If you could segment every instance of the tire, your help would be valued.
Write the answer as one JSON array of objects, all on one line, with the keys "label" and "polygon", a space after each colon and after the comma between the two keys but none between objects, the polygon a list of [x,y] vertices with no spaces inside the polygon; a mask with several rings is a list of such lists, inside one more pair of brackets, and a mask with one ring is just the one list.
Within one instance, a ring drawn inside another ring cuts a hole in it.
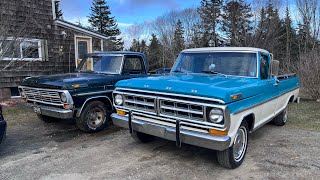
[{"label": "tire", "polygon": [[95,132],[99,132],[105,128],[110,117],[110,113],[108,112],[107,107],[103,102],[99,101],[92,101],[87,104],[78,118],[76,118],[76,124],[79,129],[85,132],[91,133]]},{"label": "tire", "polygon": [[279,126],[284,126],[286,124],[288,117],[288,106],[286,106],[284,110],[278,115],[274,118],[272,122],[273,122],[274,125]]},{"label": "tire", "polygon": [[42,121],[46,123],[51,123],[59,121],[59,119],[57,118],[47,116],[39,114],[37,114],[38,118]]},{"label": "tire", "polygon": [[142,143],[147,143],[152,141],[156,138],[154,136],[147,134],[135,131],[134,130],[131,134],[132,138],[137,142]]},{"label": "tire", "polygon": [[[235,169],[241,165],[245,157],[247,149],[248,141],[248,125],[246,121],[243,121],[240,126],[237,133],[232,146],[227,149],[223,151],[217,151],[217,160],[219,164],[223,167],[231,169]],[[235,152],[237,151],[238,153]]]}]

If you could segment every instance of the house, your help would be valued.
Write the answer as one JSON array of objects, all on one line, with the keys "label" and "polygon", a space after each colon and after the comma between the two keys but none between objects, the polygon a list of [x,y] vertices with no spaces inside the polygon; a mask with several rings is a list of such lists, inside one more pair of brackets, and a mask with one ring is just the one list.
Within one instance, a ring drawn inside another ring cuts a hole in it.
[{"label": "house", "polygon": [[22,79],[26,77],[70,72],[74,70],[85,54],[92,52],[103,51],[107,41],[108,37],[93,31],[57,18],[55,3],[59,3],[60,0],[1,0],[0,3],[0,99],[4,99],[19,95],[17,87]]}]

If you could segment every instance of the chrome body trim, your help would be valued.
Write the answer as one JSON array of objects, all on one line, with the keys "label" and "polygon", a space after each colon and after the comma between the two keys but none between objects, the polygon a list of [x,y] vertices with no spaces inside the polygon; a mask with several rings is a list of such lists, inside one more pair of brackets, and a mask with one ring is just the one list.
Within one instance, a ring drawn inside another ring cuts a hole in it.
[{"label": "chrome body trim", "polygon": [[111,112],[112,111],[113,111],[112,101],[111,101],[109,97],[105,96],[94,96],[96,97],[91,97],[87,99],[86,100],[78,111],[77,110],[76,117],[79,117],[80,116],[83,109],[88,101],[95,99],[101,98],[105,98],[109,101],[112,108]]},{"label": "chrome body trim", "polygon": [[28,108],[32,112],[34,107],[40,108],[41,112],[40,114],[43,115],[60,119],[69,119],[73,118],[74,111],[70,109],[63,109],[52,107],[51,107],[40,105],[29,103],[20,103],[18,104]]},{"label": "chrome body trim", "polygon": [[75,96],[82,96],[93,95],[107,93],[113,92],[113,90],[106,90],[104,91],[91,92],[87,93],[82,93],[74,95]]},{"label": "chrome body trim", "polygon": [[[230,146],[231,142],[231,138],[228,136],[216,136],[199,132],[195,132],[187,129],[181,129],[179,133],[180,141],[184,143],[193,145],[210,149],[217,150],[221,151],[226,149]],[[173,141],[177,140],[176,138],[177,132],[175,127],[172,127],[142,120],[138,118],[133,118],[131,122],[131,126],[133,130],[151,135],[165,139]],[[114,113],[111,116],[113,124],[125,128],[129,128],[129,120],[127,116],[121,116]]]}]

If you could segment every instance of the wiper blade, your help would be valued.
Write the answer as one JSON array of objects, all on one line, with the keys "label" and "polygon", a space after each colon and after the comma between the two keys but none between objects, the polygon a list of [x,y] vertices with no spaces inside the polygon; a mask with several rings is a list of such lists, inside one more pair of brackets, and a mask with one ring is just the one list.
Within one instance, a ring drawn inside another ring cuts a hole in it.
[{"label": "wiper blade", "polygon": [[227,77],[228,75],[218,72],[214,71],[200,71],[203,73],[210,74],[214,74],[223,76]]},{"label": "wiper blade", "polygon": [[178,73],[185,73],[180,70],[175,70],[171,72]]}]

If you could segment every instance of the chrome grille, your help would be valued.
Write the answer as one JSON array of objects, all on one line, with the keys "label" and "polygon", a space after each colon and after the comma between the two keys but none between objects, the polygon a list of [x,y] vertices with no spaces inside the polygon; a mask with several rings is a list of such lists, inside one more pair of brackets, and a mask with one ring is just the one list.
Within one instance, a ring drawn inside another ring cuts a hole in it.
[{"label": "chrome grille", "polygon": [[128,93],[123,95],[124,97],[124,105],[127,107],[135,109],[139,111],[145,111],[156,114],[156,97],[140,95],[137,95]]},{"label": "chrome grille", "polygon": [[204,106],[178,100],[167,99],[163,98],[159,98],[159,115],[162,116],[168,117],[173,116],[180,117],[186,119],[190,119],[204,121],[205,119],[204,115],[204,111],[205,107]]},{"label": "chrome grille", "polygon": [[59,106],[63,106],[63,104],[61,101],[60,96],[58,92],[53,90],[48,90],[39,88],[23,87],[21,89],[25,94],[28,101],[31,101],[46,104],[54,105]]}]

